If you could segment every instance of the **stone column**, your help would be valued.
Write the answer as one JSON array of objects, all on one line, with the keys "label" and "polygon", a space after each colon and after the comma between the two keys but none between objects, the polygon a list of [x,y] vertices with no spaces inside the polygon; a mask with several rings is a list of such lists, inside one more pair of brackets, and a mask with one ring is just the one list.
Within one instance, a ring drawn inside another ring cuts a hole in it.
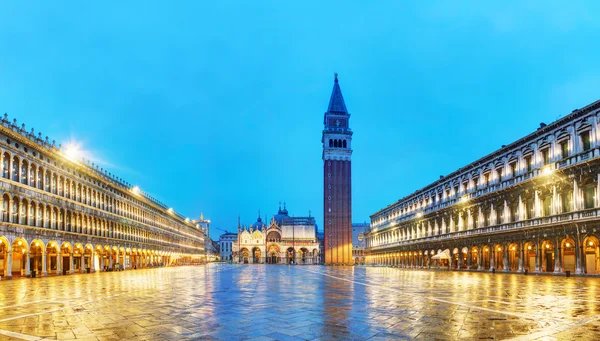
[{"label": "stone column", "polygon": [[560,251],[559,245],[559,241],[558,237],[555,237],[554,248],[554,273],[559,273],[561,270],[561,258],[559,253]]},{"label": "stone column", "polygon": [[95,266],[95,251],[92,247],[90,259],[90,273],[92,273],[96,271]]},{"label": "stone column", "polygon": [[70,273],[70,274],[74,274],[74,255],[72,251],[69,256]]},{"label": "stone column", "polygon": [[100,264],[100,268],[99,271],[105,271],[105,263],[104,252],[102,249],[102,251],[99,255]]},{"label": "stone column", "polygon": [[85,265],[85,251],[83,251],[81,255],[80,266],[80,273],[85,273],[86,266]]},{"label": "stone column", "polygon": [[541,246],[538,241],[535,246],[535,272],[542,272],[541,261]]},{"label": "stone column", "polygon": [[508,243],[507,243],[503,245],[503,271],[507,272],[511,270],[510,269],[508,255],[509,250],[508,249]]},{"label": "stone column", "polygon": [[481,247],[477,247],[478,254],[477,265],[477,270],[482,270],[482,266],[483,248]]},{"label": "stone column", "polygon": [[29,278],[31,275],[30,269],[31,265],[30,254],[28,253],[23,253],[23,260],[25,260],[25,276]]},{"label": "stone column", "polygon": [[42,276],[44,277],[48,276],[47,267],[47,257],[48,253],[47,250],[44,250],[42,253]]},{"label": "stone column", "polygon": [[519,256],[518,267],[518,272],[524,272],[524,245],[522,241],[518,244],[519,249],[518,252]]},{"label": "stone column", "polygon": [[467,269],[470,270],[472,266],[472,250],[468,250],[467,255]]},{"label": "stone column", "polygon": [[491,247],[490,248],[489,256],[490,258],[490,272],[493,269],[495,269],[495,255],[496,249],[495,251],[494,246],[493,246]]},{"label": "stone column", "polygon": [[12,257],[13,253],[12,251],[8,251],[6,254],[7,258],[6,267],[6,273],[5,278],[8,279],[12,279],[12,261],[13,261]]},{"label": "stone column", "polygon": [[59,250],[57,254],[57,269],[58,275],[62,275],[62,256],[62,252],[59,248]]},{"label": "stone column", "polygon": [[457,269],[460,270],[462,266],[463,261],[463,257],[462,250],[459,250],[457,260]]},{"label": "stone column", "polygon": [[113,267],[114,269],[114,261],[113,254],[113,250],[109,250],[109,268],[113,269],[114,271]]},{"label": "stone column", "polygon": [[576,235],[574,239],[575,239],[575,246],[576,268],[576,274],[583,274],[584,272],[582,266],[582,262],[585,258],[584,251],[584,247],[585,247],[580,239],[580,235]]}]

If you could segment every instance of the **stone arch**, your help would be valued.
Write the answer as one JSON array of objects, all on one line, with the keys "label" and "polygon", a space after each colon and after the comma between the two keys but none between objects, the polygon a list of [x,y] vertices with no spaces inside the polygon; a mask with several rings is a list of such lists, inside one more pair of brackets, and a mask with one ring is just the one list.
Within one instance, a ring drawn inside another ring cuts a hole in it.
[{"label": "stone arch", "polygon": [[553,241],[549,240],[543,240],[541,244],[541,256],[540,263],[541,261],[540,271],[547,272],[554,272],[555,259],[554,248],[555,246]]},{"label": "stone arch", "polygon": [[520,267],[519,268],[519,264],[521,261],[521,251],[519,245],[515,242],[513,241],[507,245],[508,249],[505,251],[508,252],[508,260],[507,269],[504,270],[511,271],[518,271]]},{"label": "stone arch", "polygon": [[588,274],[600,274],[600,239],[595,235],[591,234],[586,236],[583,240],[583,259],[581,262],[584,272]]},{"label": "stone arch", "polygon": [[576,247],[575,240],[569,236],[561,240],[560,246],[560,250],[559,254],[562,259],[562,271],[570,271],[575,274],[576,266]]},{"label": "stone arch", "polygon": [[537,250],[537,244],[533,241],[529,240],[523,242],[523,268],[529,272],[533,272],[539,270],[536,268]]}]

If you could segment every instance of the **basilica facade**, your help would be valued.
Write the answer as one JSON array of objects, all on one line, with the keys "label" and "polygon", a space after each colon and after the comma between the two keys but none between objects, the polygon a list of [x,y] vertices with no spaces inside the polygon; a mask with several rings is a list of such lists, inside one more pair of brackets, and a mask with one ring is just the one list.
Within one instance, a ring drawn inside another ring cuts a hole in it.
[{"label": "basilica facade", "polygon": [[25,125],[18,126],[16,120],[10,122],[6,115],[0,122],[0,279],[9,279],[16,275],[28,277],[129,269],[184,263],[201,263],[205,261],[204,242],[204,232],[201,227],[140,190],[137,186],[132,186],[88,161],[74,158],[66,149],[31,131],[25,131]]},{"label": "basilica facade", "polygon": [[268,223],[262,220],[260,215],[254,224],[247,226],[238,226],[237,239],[232,242],[232,255],[234,262],[246,264],[256,263],[279,264],[319,264],[320,254],[320,247],[317,238],[317,229],[314,217],[290,217],[284,204],[284,209],[279,208],[278,213],[272,217]]},{"label": "basilica facade", "polygon": [[598,195],[600,188],[600,100],[571,113],[548,125],[543,124],[534,132],[474,162],[387,206],[372,215],[370,227],[365,233],[367,263],[403,267],[444,267],[485,271],[573,273],[592,275],[600,275],[600,202]]}]

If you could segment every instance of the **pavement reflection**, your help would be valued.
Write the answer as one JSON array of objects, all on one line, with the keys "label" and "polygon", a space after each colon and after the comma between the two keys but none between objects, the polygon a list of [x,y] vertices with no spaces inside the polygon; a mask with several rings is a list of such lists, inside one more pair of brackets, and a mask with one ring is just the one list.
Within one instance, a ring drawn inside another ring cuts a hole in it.
[{"label": "pavement reflection", "polygon": [[354,340],[431,339],[453,340],[474,339],[571,339],[597,340],[600,330],[598,278],[535,276],[530,275],[423,271],[386,268],[211,264],[206,266],[166,268],[6,281],[0,282],[0,340],[72,339],[97,340],[113,339],[188,340],[202,339],[223,340]]}]

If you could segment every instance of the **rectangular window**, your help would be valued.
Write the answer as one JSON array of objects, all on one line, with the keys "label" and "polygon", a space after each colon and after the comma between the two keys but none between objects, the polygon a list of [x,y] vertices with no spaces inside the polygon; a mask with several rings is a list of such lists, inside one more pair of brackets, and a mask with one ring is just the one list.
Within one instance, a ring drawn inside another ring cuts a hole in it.
[{"label": "rectangular window", "polygon": [[570,211],[571,203],[571,193],[570,191],[561,194],[562,208],[562,212],[568,212]]},{"label": "rectangular window", "polygon": [[542,155],[543,165],[547,165],[549,162],[549,148],[545,148],[547,149],[542,150]]},{"label": "rectangular window", "polygon": [[550,196],[546,196],[543,201],[544,213],[545,216],[548,216],[552,214],[551,212],[551,208],[552,196],[548,195]]},{"label": "rectangular window", "polygon": [[516,176],[517,172],[516,162],[514,162],[510,164],[511,172],[511,173],[513,177]]},{"label": "rectangular window", "polygon": [[534,203],[533,199],[531,199],[526,202],[526,209],[527,219],[530,219],[534,217]]},{"label": "rectangular window", "polygon": [[511,217],[513,222],[519,220],[519,205],[517,201],[515,201],[512,205],[511,209],[511,213],[512,217]]},{"label": "rectangular window", "polygon": [[585,187],[584,192],[584,208],[587,209],[592,208],[594,207],[595,195],[594,186],[589,185]]},{"label": "rectangular window", "polygon": [[586,151],[590,149],[591,148],[590,141],[590,132],[588,131],[586,132],[581,133],[581,135],[583,151]]},{"label": "rectangular window", "polygon": [[496,222],[497,224],[501,224],[504,222],[503,219],[503,215],[504,209],[503,205],[499,205],[496,210],[496,217],[497,221]]},{"label": "rectangular window", "polygon": [[454,191],[456,197],[457,196],[459,195],[459,187],[458,185],[454,187]]},{"label": "rectangular window", "polygon": [[567,158],[569,153],[568,142],[569,141],[565,141],[560,144],[561,150],[561,154],[562,158]]},{"label": "rectangular window", "polygon": [[498,168],[500,169],[497,169],[498,178],[498,182],[501,183],[502,181],[502,168]]},{"label": "rectangular window", "polygon": [[532,169],[532,158],[531,156],[527,156],[525,159],[526,167],[527,167],[527,171],[530,172]]},{"label": "rectangular window", "polygon": [[489,173],[484,175],[485,185],[488,186],[489,184]]}]

